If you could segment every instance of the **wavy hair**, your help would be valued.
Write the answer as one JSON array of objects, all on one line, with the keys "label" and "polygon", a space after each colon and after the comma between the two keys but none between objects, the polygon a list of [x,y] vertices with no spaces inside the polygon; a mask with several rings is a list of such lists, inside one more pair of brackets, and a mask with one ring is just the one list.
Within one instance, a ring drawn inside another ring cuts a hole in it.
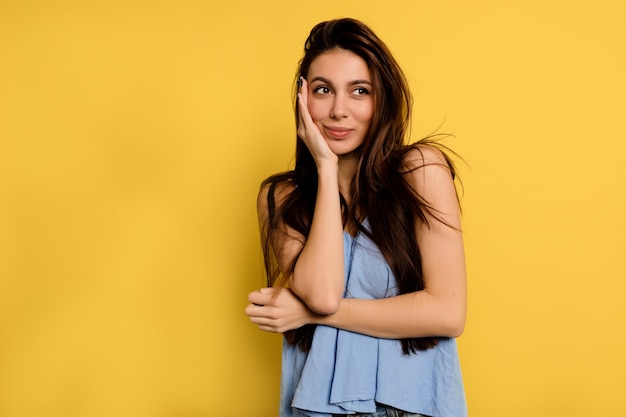
[{"label": "wavy hair", "polygon": [[[414,232],[414,224],[418,220],[428,223],[428,214],[439,220],[434,210],[407,181],[405,174],[420,167],[408,166],[405,159],[408,153],[423,146],[434,146],[443,151],[446,147],[436,143],[437,135],[430,136],[411,145],[406,143],[410,126],[412,99],[405,76],[388,48],[368,26],[355,19],[346,18],[319,23],[312,29],[304,45],[304,55],[299,64],[296,79],[301,75],[306,79],[311,64],[319,55],[334,49],[343,49],[353,52],[366,62],[372,79],[374,113],[369,130],[361,147],[357,170],[351,185],[351,197],[348,202],[340,195],[344,225],[356,227],[376,244],[387,261],[397,280],[399,293],[403,294],[424,289],[420,252]],[[297,255],[287,271],[279,272],[271,242],[275,232],[285,233],[283,225],[295,230],[306,240],[311,226],[317,191],[317,171],[314,159],[303,141],[297,137],[295,163],[293,170],[274,175],[263,181],[262,187],[269,186],[267,205],[269,213],[267,222],[261,225],[261,232],[266,274],[269,285],[285,285],[285,278],[294,271]],[[310,349],[315,325],[307,325],[284,334],[289,344],[297,344],[303,350]],[[439,342],[437,337],[401,339],[403,353],[408,354],[433,347]],[[280,204],[277,204],[276,192],[279,185],[290,185],[288,194],[280,197]],[[455,176],[454,165],[445,152],[442,152],[448,167]],[[366,216],[370,225],[369,230],[360,225]],[[299,112],[296,104],[295,113],[297,123]]]}]

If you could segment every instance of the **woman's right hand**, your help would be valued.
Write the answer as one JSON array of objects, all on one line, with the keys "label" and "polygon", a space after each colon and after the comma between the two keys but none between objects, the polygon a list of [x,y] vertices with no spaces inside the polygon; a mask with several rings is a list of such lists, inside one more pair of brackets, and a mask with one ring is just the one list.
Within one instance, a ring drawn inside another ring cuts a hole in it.
[{"label": "woman's right hand", "polygon": [[301,85],[298,95],[297,104],[299,108],[299,117],[297,134],[304,142],[311,153],[318,167],[326,162],[337,163],[338,159],[337,155],[333,153],[321,132],[314,122],[309,112],[308,105],[309,95],[308,84],[304,77],[300,77]]}]

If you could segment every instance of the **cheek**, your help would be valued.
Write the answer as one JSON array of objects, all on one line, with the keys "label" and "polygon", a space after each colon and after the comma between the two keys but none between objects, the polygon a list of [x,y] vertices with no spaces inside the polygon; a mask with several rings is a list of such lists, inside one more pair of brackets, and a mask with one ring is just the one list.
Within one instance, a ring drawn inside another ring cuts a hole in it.
[{"label": "cheek", "polygon": [[315,121],[320,120],[323,116],[323,109],[320,102],[318,101],[309,101],[307,106],[312,119]]},{"label": "cheek", "polygon": [[358,109],[358,111],[356,115],[357,116],[360,122],[370,124],[372,120],[374,113],[374,109],[373,104],[367,104]]}]

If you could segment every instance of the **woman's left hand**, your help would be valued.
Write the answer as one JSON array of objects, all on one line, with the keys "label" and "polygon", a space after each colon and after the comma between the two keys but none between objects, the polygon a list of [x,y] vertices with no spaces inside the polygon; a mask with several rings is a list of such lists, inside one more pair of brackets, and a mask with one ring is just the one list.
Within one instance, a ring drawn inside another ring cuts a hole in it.
[{"label": "woman's left hand", "polygon": [[283,333],[290,330],[296,329],[313,322],[315,315],[301,300],[294,295],[292,291],[286,288],[277,287],[279,288],[263,288],[249,294],[248,299],[251,303],[246,307],[245,312],[253,323],[257,324],[260,330],[278,333]]}]

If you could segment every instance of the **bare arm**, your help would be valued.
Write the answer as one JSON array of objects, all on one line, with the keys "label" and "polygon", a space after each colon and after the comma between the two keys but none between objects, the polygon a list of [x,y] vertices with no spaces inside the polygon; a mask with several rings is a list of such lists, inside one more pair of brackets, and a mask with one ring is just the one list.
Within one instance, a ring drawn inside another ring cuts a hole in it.
[{"label": "bare arm", "polygon": [[[423,166],[409,173],[411,183],[436,211],[435,215],[449,225],[430,217],[428,225],[419,221],[414,225],[422,257],[422,267],[425,286],[424,290],[389,298],[372,300],[354,299],[342,299],[336,312],[330,315],[320,316],[298,306],[298,302],[286,289],[275,297],[276,302],[261,309],[249,308],[245,311],[262,330],[282,332],[309,323],[317,323],[383,338],[400,338],[433,336],[456,337],[463,332],[466,314],[466,277],[463,244],[460,229],[460,216],[457,198],[450,172],[443,164],[443,158],[435,151],[426,148],[423,152],[423,161],[415,160],[416,166]],[[266,300],[274,290],[265,289],[249,295],[249,300]]]},{"label": "bare arm", "polygon": [[[420,167],[410,173],[410,182],[434,209],[438,220],[430,216],[428,225],[418,220],[415,230],[421,254],[425,290],[385,299],[373,300],[347,299],[343,300],[336,314],[326,317],[318,317],[315,322],[380,337],[389,338],[433,336],[445,336],[456,337],[463,332],[466,314],[466,277],[464,251],[461,231],[459,206],[452,177],[442,158],[436,151],[427,148],[423,151],[423,161],[413,161]],[[422,158],[416,151],[413,155],[418,159]]]},{"label": "bare arm", "polygon": [[336,166],[325,169],[318,168],[319,182],[314,215],[309,235],[302,251],[296,263],[294,272],[290,280],[290,288],[314,311],[321,314],[332,314],[336,312],[344,292],[344,263],[343,232]]},{"label": "bare arm", "polygon": [[[304,140],[316,162],[318,174],[318,187],[314,213],[308,237],[304,242],[304,237],[284,227],[284,233],[276,233],[272,243],[278,259],[279,267],[284,274],[288,269],[297,255],[294,272],[286,277],[291,290],[314,312],[321,314],[331,314],[336,312],[344,292],[344,271],[343,228],[338,183],[338,158],[330,149],[309,115],[307,107],[307,86],[305,81],[298,102],[300,113],[298,135]],[[258,204],[261,221],[267,220],[267,186],[259,196]],[[280,195],[277,199],[278,205],[282,199]]]}]

